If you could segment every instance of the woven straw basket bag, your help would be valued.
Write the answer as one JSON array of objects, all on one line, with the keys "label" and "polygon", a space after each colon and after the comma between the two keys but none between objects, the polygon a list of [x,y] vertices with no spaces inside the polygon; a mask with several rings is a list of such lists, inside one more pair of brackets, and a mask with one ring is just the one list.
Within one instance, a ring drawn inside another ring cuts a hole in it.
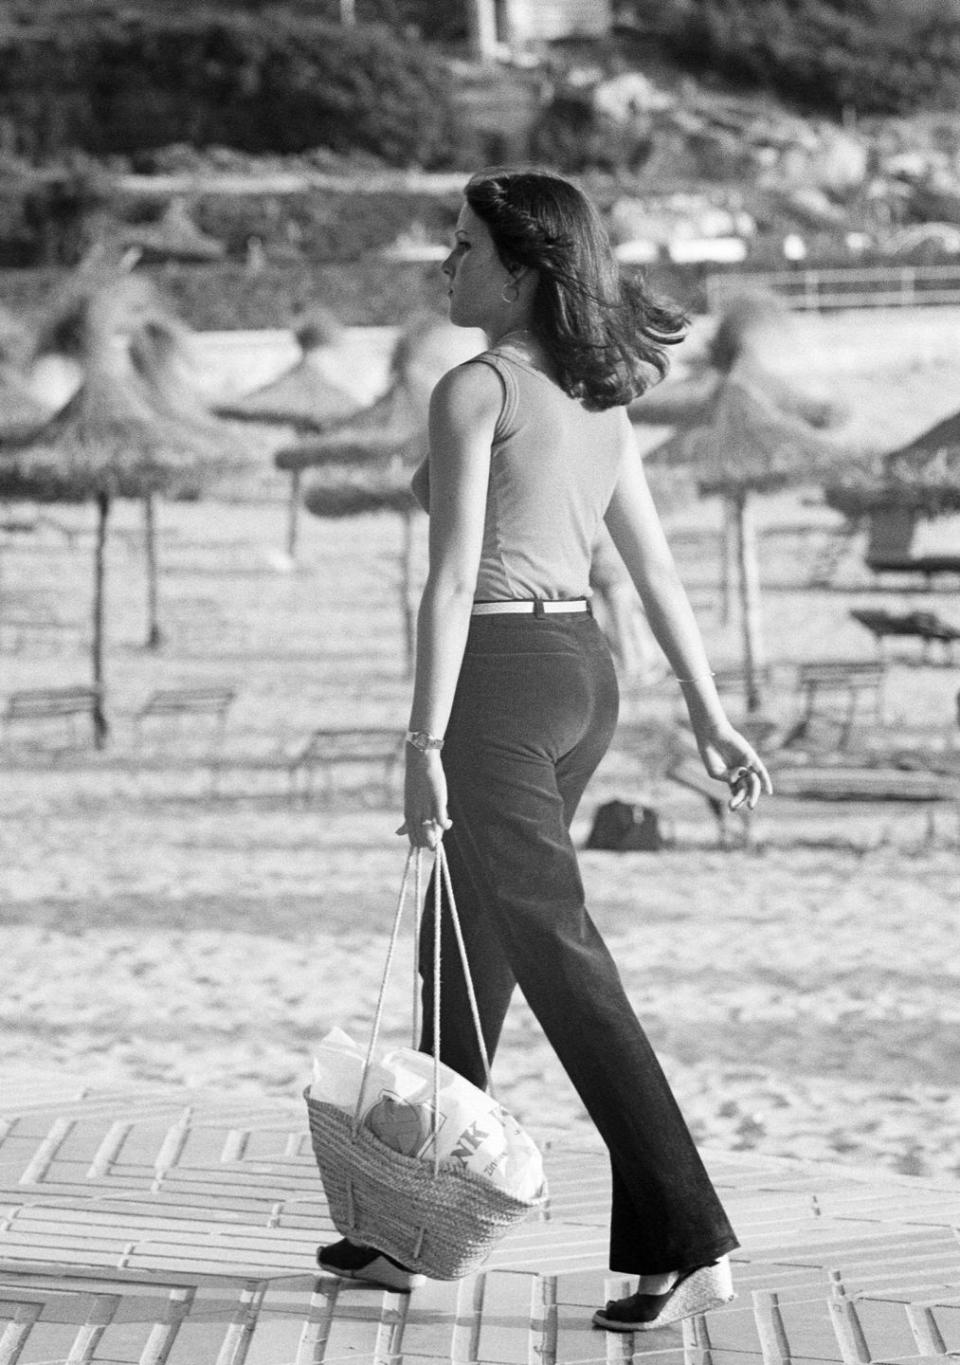
[{"label": "woven straw basket bag", "polygon": [[[504,1236],[544,1202],[545,1194],[529,1200],[516,1198],[474,1172],[453,1165],[407,1156],[390,1148],[362,1124],[364,1093],[380,1030],[386,989],[399,932],[412,865],[416,875],[416,905],[420,906],[421,850],[411,850],[405,869],[358,1100],[354,1116],[305,1092],[312,1143],[332,1219],[338,1231],[352,1242],[369,1245],[393,1258],[409,1269],[439,1280],[459,1279],[481,1266]],[[468,991],[473,1018],[489,1084],[489,1066],[443,844],[438,846],[434,871],[434,1035],[439,1053],[440,1023],[439,1017],[441,880],[445,889]],[[439,1111],[440,1070],[438,1058],[434,1060],[434,1125]],[[414,1047],[416,1043],[418,1003],[414,981]]]}]

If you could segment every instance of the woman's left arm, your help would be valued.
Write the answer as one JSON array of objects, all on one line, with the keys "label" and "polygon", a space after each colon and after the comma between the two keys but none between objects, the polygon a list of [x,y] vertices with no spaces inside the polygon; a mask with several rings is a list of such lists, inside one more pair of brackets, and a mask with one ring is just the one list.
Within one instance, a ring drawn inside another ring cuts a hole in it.
[{"label": "woman's left arm", "polygon": [[678,573],[644,473],[641,459],[629,421],[624,413],[624,448],[621,473],[605,517],[608,529],[643,602],[651,628],[683,689],[684,699],[705,767],[711,776],[729,781],[733,791],[731,806],[755,806],[761,791],[772,792],[769,774],[750,743],[731,726],[718,695],[698,626]]},{"label": "woman's left arm", "polygon": [[[470,364],[449,372],[435,388],[430,407],[429,542],[429,570],[419,609],[415,680],[409,728],[443,739],[449,718],[465,648],[482,547],[492,443],[502,401],[501,381],[490,367]],[[434,847],[448,823],[446,786],[440,750],[432,749],[423,752],[407,745],[403,830],[414,845]]]}]

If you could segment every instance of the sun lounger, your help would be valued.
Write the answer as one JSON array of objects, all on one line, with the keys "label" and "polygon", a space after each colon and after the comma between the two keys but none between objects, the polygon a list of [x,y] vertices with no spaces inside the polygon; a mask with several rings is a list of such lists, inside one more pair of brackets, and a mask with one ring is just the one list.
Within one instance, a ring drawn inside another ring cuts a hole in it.
[{"label": "sun lounger", "polygon": [[323,776],[326,796],[332,793],[333,776],[336,769],[358,765],[379,767],[384,797],[388,800],[392,794],[392,782],[403,748],[403,736],[395,729],[356,729],[352,730],[316,729],[288,765],[290,799],[307,801],[312,797],[314,773],[319,770]]},{"label": "sun lounger", "polygon": [[224,685],[190,688],[158,690],[151,695],[134,717],[138,745],[156,750],[158,745],[166,751],[172,739],[181,749],[189,739],[200,742],[200,752],[193,746],[193,752],[209,766],[212,793],[217,792],[222,748],[228,712],[236,697],[235,689]]},{"label": "sun lounger", "polygon": [[952,661],[954,642],[960,638],[960,629],[943,620],[933,612],[923,611],[896,614],[880,609],[865,608],[852,610],[850,615],[866,627],[874,636],[882,653],[887,637],[900,637],[917,638],[922,641],[922,657],[928,661],[932,644],[937,643],[943,646],[944,659]]},{"label": "sun lounger", "polygon": [[13,726],[27,726],[36,738],[35,727],[39,725],[46,736],[51,721],[60,736],[66,738],[67,747],[76,747],[78,741],[76,722],[78,718],[93,720],[99,695],[95,688],[82,686],[64,688],[19,690],[10,694],[2,715],[4,739],[9,742]]},{"label": "sun lounger", "polygon": [[797,669],[796,690],[800,706],[800,715],[783,740],[783,746],[787,747],[807,737],[815,720],[823,720],[838,728],[837,747],[844,748],[848,743],[861,710],[868,709],[876,722],[881,722],[882,686],[885,674],[884,661],[872,662],[836,660],[802,664]]},{"label": "sun lounger", "polygon": [[[814,764],[778,765],[774,762],[769,765],[774,791],[774,802],[778,798],[805,801],[871,804],[952,805],[960,809],[960,776],[936,771],[848,765]],[[728,844],[728,822],[732,814],[727,805],[729,794],[725,784],[710,778],[697,760],[690,758],[671,765],[666,774],[668,779],[703,796],[716,823],[720,844]],[[755,836],[754,814],[741,808],[745,844],[750,844]]]},{"label": "sun lounger", "polygon": [[929,554],[900,556],[868,555],[866,559],[867,567],[877,574],[891,573],[900,574],[922,575],[929,589],[933,586],[935,578],[944,575],[960,575],[960,555],[931,553]]},{"label": "sun lounger", "polygon": [[228,711],[236,696],[235,689],[228,687],[212,686],[208,687],[160,690],[153,693],[137,714],[138,733],[142,731],[143,723],[152,719],[173,721],[177,726],[184,717],[204,717],[213,721],[216,736],[220,740]]}]

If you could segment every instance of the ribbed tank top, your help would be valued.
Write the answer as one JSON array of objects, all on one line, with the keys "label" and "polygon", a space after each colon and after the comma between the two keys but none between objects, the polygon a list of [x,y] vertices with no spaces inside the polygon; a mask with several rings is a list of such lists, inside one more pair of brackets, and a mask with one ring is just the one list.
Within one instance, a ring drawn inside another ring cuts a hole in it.
[{"label": "ribbed tank top", "polygon": [[495,428],[482,549],[475,595],[477,601],[529,598],[564,599],[590,596],[589,576],[592,548],[620,473],[624,447],[624,412],[618,408],[592,413],[544,374],[513,355],[490,349],[467,363],[486,363],[498,373],[504,388],[503,406]]}]

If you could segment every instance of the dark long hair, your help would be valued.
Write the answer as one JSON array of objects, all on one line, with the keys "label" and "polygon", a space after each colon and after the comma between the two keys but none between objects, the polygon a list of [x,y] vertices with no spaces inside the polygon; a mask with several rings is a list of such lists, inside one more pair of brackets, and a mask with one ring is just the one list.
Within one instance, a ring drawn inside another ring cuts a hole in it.
[{"label": "dark long hair", "polygon": [[476,173],[465,186],[465,200],[489,230],[500,259],[507,268],[523,265],[540,272],[533,303],[532,325],[552,361],[562,389],[590,409],[601,410],[629,403],[666,372],[668,363],[664,348],[681,340],[687,321],[682,312],[650,295],[641,276],[621,274],[597,209],[573,183],[548,171],[496,167]]}]

